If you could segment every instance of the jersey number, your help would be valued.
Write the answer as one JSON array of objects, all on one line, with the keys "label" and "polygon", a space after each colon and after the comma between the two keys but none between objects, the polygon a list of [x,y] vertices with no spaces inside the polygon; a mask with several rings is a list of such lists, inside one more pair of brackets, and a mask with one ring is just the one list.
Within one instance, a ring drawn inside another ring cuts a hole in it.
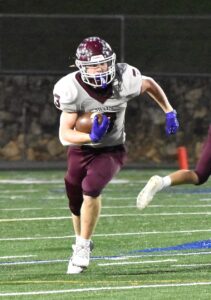
[{"label": "jersey number", "polygon": [[107,131],[108,133],[111,132],[112,128],[113,129],[116,119],[116,113],[112,112],[107,112],[103,113],[110,119],[110,122],[109,127]]}]

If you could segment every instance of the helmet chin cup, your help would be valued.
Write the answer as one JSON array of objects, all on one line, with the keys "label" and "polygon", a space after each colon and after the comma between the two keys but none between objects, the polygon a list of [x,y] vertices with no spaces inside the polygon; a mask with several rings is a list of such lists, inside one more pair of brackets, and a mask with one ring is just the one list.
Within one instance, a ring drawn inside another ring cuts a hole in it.
[{"label": "helmet chin cup", "polygon": [[[116,54],[112,50],[109,44],[103,40],[98,37],[90,37],[85,39],[84,39],[77,49],[76,54],[76,58],[75,63],[79,70],[80,71],[82,80],[87,84],[94,87],[107,88],[108,84],[112,82],[115,76],[116,69],[115,68],[116,58]],[[107,63],[107,71],[101,73],[95,74],[91,74],[87,72],[87,67],[96,66],[100,64],[104,64]]]}]

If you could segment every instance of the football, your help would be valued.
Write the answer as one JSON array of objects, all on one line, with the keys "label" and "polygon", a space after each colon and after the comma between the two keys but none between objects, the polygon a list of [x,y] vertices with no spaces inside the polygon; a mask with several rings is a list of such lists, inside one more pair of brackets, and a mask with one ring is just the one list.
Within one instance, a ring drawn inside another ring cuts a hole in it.
[{"label": "football", "polygon": [[76,121],[75,128],[78,131],[86,133],[90,133],[91,131],[92,126],[94,118],[97,114],[98,118],[98,121],[100,125],[102,121],[102,114],[98,112],[86,112],[81,114],[80,114]]}]

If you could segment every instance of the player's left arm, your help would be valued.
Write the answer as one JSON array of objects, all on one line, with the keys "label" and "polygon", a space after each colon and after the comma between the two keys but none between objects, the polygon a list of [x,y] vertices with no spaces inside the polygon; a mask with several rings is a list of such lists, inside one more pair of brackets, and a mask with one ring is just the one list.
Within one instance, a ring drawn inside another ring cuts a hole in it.
[{"label": "player's left arm", "polygon": [[173,111],[173,108],[169,102],[167,97],[165,93],[161,87],[153,78],[145,76],[142,76],[142,80],[141,93],[145,93],[146,92],[148,94],[155,100],[165,113],[167,113]]},{"label": "player's left arm", "polygon": [[166,131],[167,135],[176,133],[179,127],[179,124],[177,118],[177,114],[176,112],[171,105],[165,93],[161,87],[153,78],[145,76],[142,76],[142,78],[141,93],[145,93],[145,92],[151,96],[158,104],[166,114]]}]

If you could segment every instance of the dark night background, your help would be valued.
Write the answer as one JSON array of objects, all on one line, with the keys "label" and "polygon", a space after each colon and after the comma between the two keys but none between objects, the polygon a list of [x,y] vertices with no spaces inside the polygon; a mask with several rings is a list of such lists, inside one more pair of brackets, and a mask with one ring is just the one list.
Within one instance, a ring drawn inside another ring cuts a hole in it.
[{"label": "dark night background", "polygon": [[150,0],[146,1],[135,0],[127,1],[104,1],[38,0],[0,0],[0,158],[0,162],[17,161],[50,161],[65,160],[65,152],[58,142],[58,124],[59,112],[55,110],[52,101],[52,89],[55,82],[62,76],[71,71],[68,66],[74,62],[75,49],[84,37],[95,35],[100,36],[109,42],[116,53],[118,61],[124,61],[139,68],[143,74],[154,77],[163,87],[171,102],[178,111],[181,127],[178,135],[167,140],[164,133],[164,116],[154,104],[143,97],[141,101],[139,97],[129,103],[126,120],[127,142],[130,155],[129,160],[136,163],[143,162],[158,164],[164,163],[169,164],[175,163],[177,146],[185,144],[188,149],[191,163],[195,163],[210,120],[209,112],[211,94],[210,89],[211,75],[211,1],[154,1]]}]

